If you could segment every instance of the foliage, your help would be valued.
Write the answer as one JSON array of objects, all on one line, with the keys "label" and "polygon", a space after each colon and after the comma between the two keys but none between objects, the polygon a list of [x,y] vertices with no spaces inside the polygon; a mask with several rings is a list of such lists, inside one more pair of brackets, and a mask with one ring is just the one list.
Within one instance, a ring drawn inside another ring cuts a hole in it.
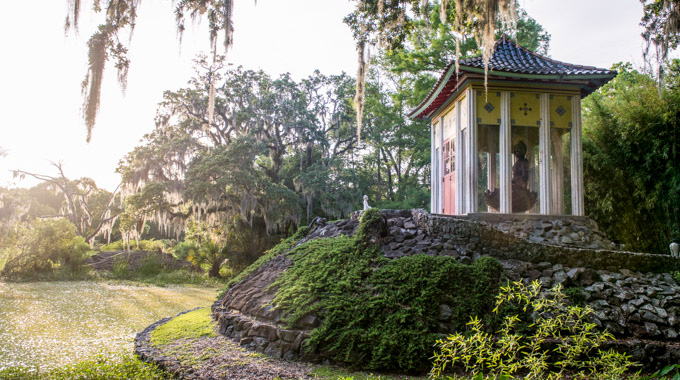
[{"label": "foliage", "polygon": [[29,225],[24,225],[18,234],[16,245],[9,251],[10,256],[2,270],[2,275],[9,278],[18,278],[43,274],[52,272],[56,267],[67,268],[73,272],[79,271],[89,247],[81,236],[77,236],[75,226],[65,219],[55,219],[53,220],[37,220]]},{"label": "foliage", "polygon": [[[371,238],[384,232],[385,222],[384,218],[380,209],[375,208],[371,208],[362,212],[359,226],[356,233],[356,239],[363,243],[368,243],[371,239]],[[373,242],[374,244],[378,242]]]},{"label": "foliage", "polygon": [[161,258],[156,254],[151,255],[147,255],[143,260],[139,268],[139,274],[144,277],[155,276],[159,274],[165,269],[164,264]]},{"label": "foliage", "polygon": [[[134,243],[134,247],[136,250],[148,252],[166,252],[169,250],[169,246],[170,242],[167,240],[140,240]],[[111,243],[100,246],[99,250],[103,252],[110,251],[120,251],[125,250],[125,245],[122,240],[118,240]]]},{"label": "foliage", "polygon": [[114,356],[99,354],[92,359],[50,370],[37,370],[33,368],[21,367],[11,367],[4,369],[0,369],[0,378],[8,380],[81,380],[138,379],[143,380],[166,379],[170,375],[154,364],[147,363],[132,355],[118,355]]},{"label": "foliage", "polygon": [[[125,91],[130,63],[128,56],[128,48],[125,36],[132,37],[136,23],[139,0],[91,0],[93,12],[103,14],[105,19],[88,41],[88,70],[81,85],[84,98],[83,107],[83,114],[87,128],[87,139],[89,143],[98,112],[104,73],[107,62],[113,60],[121,87]],[[188,14],[193,21],[204,16],[208,19],[210,43],[213,54],[216,53],[219,32],[224,33],[222,40],[226,51],[232,42],[233,25],[232,20],[233,0],[220,1],[190,0],[182,0],[174,8],[175,18],[180,38],[185,29],[185,21]],[[67,33],[72,28],[77,31],[82,7],[81,0],[68,0],[69,8],[66,18],[65,29]]]},{"label": "foliage", "polygon": [[176,244],[173,248],[173,254],[177,259],[184,260],[191,255],[195,254],[195,253],[199,248],[197,244],[189,241],[183,241]]},{"label": "foliage", "polygon": [[641,252],[666,253],[669,242],[680,235],[680,112],[680,61],[676,60],[669,71],[667,84],[660,94],[651,78],[634,70],[630,64],[614,66],[619,72],[617,77],[584,100],[583,105],[584,132],[583,137],[583,157],[586,207],[589,214],[608,235],[626,245],[627,249]]},{"label": "foliage", "polygon": [[272,286],[277,291],[273,304],[284,311],[287,316],[284,321],[292,325],[308,313],[317,313],[322,321],[320,326],[313,330],[307,346],[309,350],[322,350],[333,360],[350,363],[355,366],[372,369],[394,369],[404,371],[421,370],[431,352],[438,328],[439,303],[454,305],[452,324],[462,329],[469,315],[483,315],[490,311],[498,286],[501,269],[497,261],[486,258],[480,259],[470,266],[460,264],[450,257],[433,257],[421,254],[393,260],[386,259],[375,245],[362,243],[359,237],[373,234],[366,228],[381,214],[377,211],[364,213],[357,237],[340,236],[332,238],[310,240],[296,247],[286,255],[294,262]]},{"label": "foliage", "polygon": [[124,255],[120,255],[114,258],[112,268],[112,274],[114,278],[119,279],[127,279],[130,277],[131,273],[129,269],[129,263],[127,257],[123,256]]},{"label": "foliage", "polygon": [[[599,378],[603,379],[620,378],[634,364],[629,361],[629,356],[617,353],[613,350],[603,351],[598,348],[601,344],[614,337],[609,333],[596,330],[596,325],[588,320],[594,311],[588,306],[567,306],[560,285],[542,294],[540,283],[535,281],[528,286],[521,282],[516,282],[503,287],[497,297],[494,313],[498,314],[500,309],[509,303],[522,308],[522,313],[518,315],[505,315],[500,329],[493,334],[486,332],[481,321],[473,316],[468,324],[471,331],[469,335],[458,333],[451,335],[444,340],[438,340],[431,376],[435,378],[440,377],[446,368],[460,365],[474,377],[482,374],[488,378],[523,376],[530,379],[560,378],[573,373],[578,378]],[[518,333],[517,328],[522,322],[520,315],[532,317],[532,332],[529,336]]]},{"label": "foliage", "polygon": [[226,251],[227,247],[212,241],[206,241],[198,250],[194,250],[187,258],[190,262],[199,267],[208,266],[208,273],[210,277],[219,277],[220,268],[226,257]]},{"label": "foliage", "polygon": [[[239,248],[238,255],[256,257],[270,245],[269,235],[286,234],[297,226],[301,217],[301,202],[307,205],[307,218],[317,215],[345,216],[359,203],[361,196],[355,172],[347,169],[355,163],[346,161],[356,143],[351,127],[353,116],[350,101],[353,81],[346,74],[327,76],[317,72],[297,83],[286,74],[275,79],[260,71],[234,69],[214,71],[204,56],[197,60],[197,75],[187,88],[166,92],[158,112],[158,129],[145,137],[144,145],[136,148],[125,157],[118,169],[123,177],[126,208],[131,224],[139,231],[143,223],[154,219],[160,229],[189,234],[193,228],[224,232],[234,228],[244,233],[236,219],[250,225],[252,246]],[[214,119],[208,120],[206,101],[207,82],[211,78],[218,78]],[[239,271],[237,260],[230,260],[237,266],[232,270]],[[247,264],[252,261],[247,257],[240,262]]]},{"label": "foliage", "polygon": [[308,231],[308,227],[301,227],[296,232],[296,233],[280,242],[275,246],[266,252],[253,263],[246,268],[228,282],[225,288],[225,292],[233,285],[239,282],[275,257],[286,252],[300,242],[306,235]]},{"label": "foliage", "polygon": [[[389,52],[402,47],[408,36],[414,34],[416,24],[418,19],[428,20],[430,0],[398,0],[394,1],[372,0],[357,0],[357,5],[354,11],[345,17],[344,21],[351,29],[357,44],[358,60],[358,69],[354,105],[357,112],[357,133],[361,132],[363,116],[365,77],[367,70],[365,52],[367,45],[377,45]],[[503,28],[511,30],[515,27],[517,2],[513,0],[458,0],[454,2],[455,11],[451,12],[449,8],[450,0],[442,0],[438,5],[441,24],[447,25],[454,32],[464,38],[472,35],[480,47],[486,67],[491,56],[495,40],[495,35],[499,25]],[[456,57],[461,57],[460,40],[456,40]],[[458,67],[458,59],[456,59],[456,70]]]},{"label": "foliage", "polygon": [[190,162],[186,175],[187,197],[198,204],[220,204],[221,211],[229,217],[240,216],[242,220],[252,223],[256,214],[263,217],[267,224],[268,231],[281,230],[290,222],[298,222],[299,206],[295,192],[274,181],[263,171],[254,166],[257,156],[263,154],[265,146],[256,143],[253,139],[244,137],[234,140],[231,144],[211,149],[207,149]]},{"label": "foliage", "polygon": [[12,170],[14,177],[22,178],[29,176],[42,182],[28,191],[26,195],[30,204],[34,210],[30,212],[35,216],[41,218],[48,218],[63,217],[75,225],[77,234],[84,237],[88,243],[92,243],[94,238],[101,233],[105,234],[111,232],[106,228],[120,211],[113,202],[117,189],[112,193],[98,188],[95,182],[89,178],[80,178],[72,181],[65,176],[62,163],[51,163],[57,170],[57,176],[33,173],[21,170]]},{"label": "foliage", "polygon": [[[668,62],[669,53],[677,48],[680,41],[680,8],[676,0],[640,0],[644,8],[644,13],[640,24],[644,29],[642,36],[645,42],[644,55],[646,63],[651,66],[652,56],[657,65],[657,72],[660,86],[662,85],[664,73],[663,74],[664,67]],[[651,46],[654,46],[654,51],[650,52]]]},{"label": "foliage", "polygon": [[313,369],[311,373],[314,377],[314,379],[325,380],[424,380],[427,378],[423,376],[409,376],[397,374],[393,375],[382,373],[376,374],[364,372],[359,372],[335,366],[320,366]]},{"label": "foliage", "polygon": [[114,272],[96,273],[95,277],[84,278],[87,280],[103,280],[108,282],[112,281],[118,283],[133,285],[146,284],[162,287],[174,285],[190,285],[216,287],[220,287],[224,285],[223,279],[209,277],[202,273],[183,269],[173,270],[163,270],[154,275],[142,275],[141,273],[130,271],[126,263],[123,263],[116,274],[114,266]]},{"label": "foliage", "polygon": [[570,287],[564,289],[564,293],[565,297],[569,300],[572,305],[579,306],[585,306],[586,296],[583,287]]},{"label": "foliage", "polygon": [[171,320],[159,326],[151,332],[150,341],[153,346],[161,346],[175,341],[181,339],[188,339],[197,338],[205,336],[211,337],[217,335],[215,331],[215,324],[210,313],[210,308],[201,308],[175,317]]},{"label": "foliage", "polygon": [[675,380],[680,379],[680,364],[675,364],[667,366],[660,370],[648,376],[641,377],[640,380],[650,380],[654,379],[665,380]]}]

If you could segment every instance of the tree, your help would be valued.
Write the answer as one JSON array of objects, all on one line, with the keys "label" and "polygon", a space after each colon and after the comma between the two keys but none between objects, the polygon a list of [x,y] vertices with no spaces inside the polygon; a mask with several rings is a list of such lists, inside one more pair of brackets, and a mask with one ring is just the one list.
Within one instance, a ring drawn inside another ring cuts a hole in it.
[{"label": "tree", "polygon": [[[99,108],[103,75],[108,61],[112,60],[117,71],[120,84],[125,89],[130,63],[127,44],[123,34],[133,35],[140,0],[92,0],[92,10],[96,13],[103,13],[105,19],[88,41],[88,70],[82,84],[84,117],[87,128],[87,141],[90,141]],[[389,44],[390,48],[400,46],[406,36],[410,33],[414,17],[427,14],[428,0],[357,0],[357,9],[345,18],[345,22],[350,26],[357,42],[359,61],[354,105],[357,112],[357,131],[359,136],[363,111],[365,76],[367,72],[366,49],[371,44]],[[485,62],[487,62],[492,51],[497,20],[504,25],[513,25],[515,20],[515,0],[467,0],[455,2],[455,13],[460,16],[449,20],[447,10],[449,0],[441,0],[442,23],[451,21],[453,30],[462,35],[473,35],[481,46]],[[181,0],[176,4],[175,13],[178,32],[181,36],[185,29],[187,15],[193,20],[204,17],[208,18],[213,67],[218,64],[217,53],[218,40],[222,42],[225,52],[233,43],[233,0]],[[79,0],[67,0],[69,7],[65,23],[65,31],[77,29],[83,3]],[[210,78],[207,113],[212,116],[215,103],[216,82]],[[458,47],[456,56],[461,55]]]},{"label": "tree", "polygon": [[[351,106],[354,82],[345,74],[327,76],[316,72],[300,82],[295,82],[287,74],[274,79],[264,73],[241,68],[212,70],[205,56],[196,60],[196,74],[187,88],[166,92],[158,112],[158,129],[145,137],[145,143],[126,156],[118,169],[123,176],[123,194],[127,196],[142,192],[145,185],[163,182],[166,205],[153,211],[168,216],[156,218],[180,224],[190,216],[221,215],[226,219],[236,215],[251,225],[260,217],[270,233],[283,232],[299,222],[298,192],[307,204],[307,219],[315,207],[321,207],[321,213],[333,217],[345,216],[352,210],[352,204],[360,199],[352,173],[346,171],[346,159],[357,142],[353,132],[354,113]],[[218,82],[215,97],[215,111],[211,118],[207,110],[210,77]]]},{"label": "tree", "polygon": [[[645,60],[651,66],[652,59],[656,61],[656,65],[659,87],[660,92],[664,75],[663,71],[664,67],[668,62],[668,53],[677,48],[680,41],[680,1],[676,0],[640,0],[644,8],[644,13],[640,25],[644,27],[642,35],[645,42],[644,54]],[[653,52],[649,52],[652,45],[654,48]]]},{"label": "tree", "polygon": [[51,272],[55,266],[67,267],[72,270],[77,270],[82,263],[85,253],[90,249],[82,237],[76,235],[75,226],[66,219],[59,218],[52,220],[38,220],[30,224],[22,226],[18,234],[18,240],[9,259],[2,270],[3,275],[9,277],[16,277]]},{"label": "tree", "polygon": [[[450,25],[441,22],[441,7],[437,4],[427,9],[428,16],[412,20],[410,33],[406,35],[401,45],[393,48],[382,47],[373,59],[366,86],[365,129],[366,149],[371,151],[363,159],[363,168],[371,168],[365,173],[372,197],[379,207],[401,208],[426,207],[429,199],[430,163],[430,142],[429,125],[422,121],[412,121],[406,116],[411,109],[420,103],[434,85],[441,73],[455,57],[455,46],[460,37],[453,32]],[[522,9],[517,9],[517,24],[515,29],[500,28],[497,37],[504,33],[516,38],[522,46],[546,53],[549,47],[550,35]],[[461,59],[479,54],[477,42],[472,38],[460,42]],[[448,8],[446,18],[455,19],[455,10]]]},{"label": "tree", "polygon": [[644,252],[666,253],[669,241],[680,236],[680,118],[680,61],[676,60],[669,67],[668,79],[660,95],[652,78],[633,69],[630,64],[614,65],[620,74],[610,82],[584,100],[583,107],[584,132],[583,139],[583,155],[586,208],[589,214],[608,235],[626,244],[627,249]]},{"label": "tree", "polygon": [[217,278],[220,277],[220,269],[226,257],[225,251],[226,247],[210,240],[203,243],[199,248],[192,251],[187,258],[190,261],[195,265],[201,267],[205,265],[209,267],[208,272],[208,276]]},{"label": "tree", "polygon": [[[345,23],[349,25],[357,42],[358,62],[356,93],[354,104],[357,114],[357,130],[359,135],[361,130],[364,102],[365,76],[367,72],[367,60],[364,53],[370,45],[376,45],[389,51],[401,48],[407,39],[413,32],[419,18],[429,19],[429,0],[357,0],[356,10],[345,17]],[[454,12],[449,12],[449,0],[441,0],[439,7],[441,24],[450,25],[452,31],[460,36],[456,41],[456,70],[461,56],[460,42],[468,36],[473,36],[480,48],[485,66],[487,66],[492,53],[496,37],[496,31],[500,28],[510,30],[514,29],[516,21],[516,0],[458,0],[454,2]]]},{"label": "tree", "polygon": [[[125,34],[132,36],[137,20],[137,11],[141,0],[92,0],[91,5],[94,13],[103,13],[105,19],[88,41],[88,70],[82,84],[84,117],[87,129],[87,139],[89,143],[99,108],[103,75],[108,61],[112,60],[117,71],[118,79],[124,91],[131,62],[127,54],[129,41],[125,42]],[[175,13],[177,28],[180,38],[185,29],[185,23],[188,15],[193,21],[206,16],[209,26],[209,35],[213,56],[216,56],[218,41],[221,39],[225,51],[231,46],[233,39],[233,27],[232,22],[233,0],[179,0],[175,6]],[[77,30],[83,4],[81,0],[67,0],[69,7],[65,22],[65,28],[66,34],[72,29]]]},{"label": "tree", "polygon": [[76,226],[77,235],[84,237],[86,241],[92,244],[94,237],[103,232],[110,232],[110,227],[115,220],[119,211],[115,206],[114,200],[117,194],[117,188],[112,194],[98,188],[93,180],[89,178],[83,178],[75,180],[69,180],[65,175],[61,163],[51,163],[58,170],[58,176],[53,176],[19,170],[13,170],[14,176],[19,177],[29,176],[42,181],[46,184],[43,189],[62,198],[62,204],[55,214],[35,215],[41,218],[47,218],[64,217]]},{"label": "tree", "polygon": [[187,170],[185,184],[186,188],[185,199],[191,200],[202,214],[222,214],[227,218],[238,217],[252,225],[256,216],[264,219],[268,232],[282,230],[291,222],[296,223],[299,216],[297,198],[294,192],[282,185],[271,180],[264,171],[255,167],[256,157],[264,152],[264,146],[256,143],[251,139],[244,137],[234,141],[228,145],[205,150],[194,159]]}]

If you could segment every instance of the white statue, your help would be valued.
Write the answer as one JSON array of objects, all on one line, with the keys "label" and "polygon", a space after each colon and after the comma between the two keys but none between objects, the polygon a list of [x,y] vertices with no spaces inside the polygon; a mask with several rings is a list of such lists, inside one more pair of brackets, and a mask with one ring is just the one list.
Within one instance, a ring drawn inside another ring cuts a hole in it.
[{"label": "white statue", "polygon": [[676,258],[679,257],[680,245],[676,242],[672,242],[669,247],[670,248],[671,256]]},{"label": "white statue", "polygon": [[370,209],[371,207],[368,203],[368,197],[369,196],[365,195],[363,197],[363,209],[364,211]]}]

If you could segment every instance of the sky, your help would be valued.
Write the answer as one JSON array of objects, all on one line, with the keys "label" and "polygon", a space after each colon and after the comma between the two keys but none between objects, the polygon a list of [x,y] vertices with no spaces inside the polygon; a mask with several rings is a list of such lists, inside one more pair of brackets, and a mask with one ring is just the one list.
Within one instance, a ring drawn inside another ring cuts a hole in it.
[{"label": "sky", "polygon": [[[67,10],[67,0],[7,1],[0,16],[0,146],[9,153],[0,160],[0,187],[30,187],[38,181],[13,179],[11,169],[17,169],[44,174],[56,174],[49,162],[62,162],[68,178],[91,177],[101,187],[113,190],[121,179],[115,172],[120,159],[137,145],[142,137],[153,130],[157,105],[162,99],[163,91],[181,89],[193,75],[192,62],[196,54],[209,51],[207,28],[200,24],[189,24],[180,47],[177,37],[171,0],[142,0],[130,49],[131,65],[125,95],[117,83],[115,69],[109,68],[105,75],[100,111],[90,144],[86,143],[86,130],[81,113],[82,99],[80,85],[86,72],[87,56],[86,43],[101,18],[87,9],[82,12],[79,33],[64,34],[64,21]],[[343,71],[355,76],[357,59],[351,33],[341,19],[353,9],[354,2],[340,0],[236,0],[234,14],[234,45],[227,54],[228,62],[250,69],[261,69],[273,76],[288,72],[296,79],[304,78],[316,69],[326,74],[337,74]],[[608,68],[616,62],[627,61],[642,66],[642,42],[639,23],[643,8],[638,0],[520,0],[520,5],[551,34],[550,57],[571,63]]]}]

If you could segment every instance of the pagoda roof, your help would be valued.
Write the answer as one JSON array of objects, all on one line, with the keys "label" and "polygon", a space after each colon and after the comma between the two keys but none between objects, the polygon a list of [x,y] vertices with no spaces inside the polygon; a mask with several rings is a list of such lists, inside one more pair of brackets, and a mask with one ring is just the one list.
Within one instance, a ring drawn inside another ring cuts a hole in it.
[{"label": "pagoda roof", "polygon": [[[495,43],[493,54],[488,63],[487,79],[497,81],[516,81],[521,80],[533,82],[571,84],[579,85],[582,98],[594,91],[616,76],[616,71],[589,66],[577,65],[554,60],[531,51],[518,45],[504,36]],[[484,75],[485,68],[482,56],[459,61],[459,72],[455,74],[455,61],[450,62],[438,81],[423,102],[411,111],[409,116],[421,119],[428,118],[437,110],[467,81],[471,79],[480,79],[479,74]]]}]

